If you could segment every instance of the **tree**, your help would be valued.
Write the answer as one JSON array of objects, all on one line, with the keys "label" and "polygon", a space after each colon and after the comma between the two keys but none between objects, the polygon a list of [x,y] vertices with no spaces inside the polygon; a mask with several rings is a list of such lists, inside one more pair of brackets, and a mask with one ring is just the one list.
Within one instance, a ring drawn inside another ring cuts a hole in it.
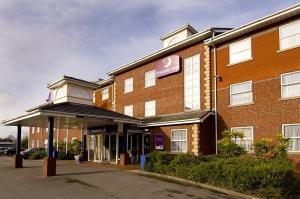
[{"label": "tree", "polygon": [[23,149],[27,149],[28,147],[28,136],[26,136],[22,138],[21,143],[21,148]]}]

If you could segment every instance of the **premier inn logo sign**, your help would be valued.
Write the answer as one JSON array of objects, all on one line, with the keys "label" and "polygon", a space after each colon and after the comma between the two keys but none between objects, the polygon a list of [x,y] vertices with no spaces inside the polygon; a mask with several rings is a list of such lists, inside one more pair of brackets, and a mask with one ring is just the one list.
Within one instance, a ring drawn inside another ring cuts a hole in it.
[{"label": "premier inn logo sign", "polygon": [[180,57],[177,55],[173,55],[169,56],[160,60],[156,63],[156,67],[155,69],[156,73],[156,77],[161,77],[175,73],[179,71],[180,69]]}]

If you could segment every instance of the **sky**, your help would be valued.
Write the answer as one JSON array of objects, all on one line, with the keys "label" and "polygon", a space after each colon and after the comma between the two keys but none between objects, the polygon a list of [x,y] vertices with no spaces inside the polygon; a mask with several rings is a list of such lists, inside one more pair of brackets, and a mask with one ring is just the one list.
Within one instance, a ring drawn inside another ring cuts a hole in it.
[{"label": "sky", "polygon": [[[49,93],[46,85],[65,75],[92,81],[101,78],[107,78],[106,72],[162,48],[162,42],[160,36],[188,23],[199,31],[212,27],[236,27],[299,3],[299,0],[220,0],[216,1],[208,0],[174,0],[170,1],[156,0],[147,1],[135,0],[122,1],[112,0],[4,0],[0,2],[0,121],[24,114],[26,109],[44,103]],[[11,134],[16,136],[16,127],[5,127],[0,124],[0,137],[5,137]],[[24,128],[25,135],[28,130]]]}]

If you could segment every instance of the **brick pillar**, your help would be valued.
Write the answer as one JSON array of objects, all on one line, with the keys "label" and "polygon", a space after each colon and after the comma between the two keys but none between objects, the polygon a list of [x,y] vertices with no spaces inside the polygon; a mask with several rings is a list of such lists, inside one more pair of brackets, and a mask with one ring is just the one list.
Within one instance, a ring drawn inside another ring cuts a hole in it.
[{"label": "brick pillar", "polygon": [[192,129],[192,153],[196,155],[199,155],[200,149],[200,137],[199,124],[193,124]]}]

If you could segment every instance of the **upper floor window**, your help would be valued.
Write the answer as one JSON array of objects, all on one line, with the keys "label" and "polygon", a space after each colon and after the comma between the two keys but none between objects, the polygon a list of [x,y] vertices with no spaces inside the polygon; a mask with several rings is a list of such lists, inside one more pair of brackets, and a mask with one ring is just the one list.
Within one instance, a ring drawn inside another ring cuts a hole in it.
[{"label": "upper floor window", "polygon": [[290,138],[290,144],[288,150],[292,152],[300,152],[300,124],[284,124],[282,128],[283,128],[283,136],[287,138]]},{"label": "upper floor window", "polygon": [[230,85],[230,105],[239,105],[248,104],[253,102],[252,89],[252,81],[248,81],[246,82],[235,84]]},{"label": "upper floor window", "polygon": [[156,115],[156,101],[155,100],[151,101],[145,102],[145,117],[154,116]]},{"label": "upper floor window", "polygon": [[152,70],[145,73],[145,88],[153,86],[155,86],[156,83],[155,78],[155,70]]},{"label": "upper floor window", "polygon": [[279,31],[280,49],[281,50],[289,49],[295,47],[300,46],[300,20],[296,21],[279,27]]},{"label": "upper floor window", "polygon": [[133,78],[129,78],[125,80],[124,81],[124,93],[128,93],[133,91]]},{"label": "upper floor window", "polygon": [[129,116],[133,117],[133,105],[126,105],[128,106],[124,106],[124,114]]},{"label": "upper floor window", "polygon": [[31,133],[34,134],[35,132],[35,127],[31,127],[31,131],[32,129]]},{"label": "upper floor window", "polygon": [[106,100],[109,99],[109,89],[108,88],[104,88],[101,90],[102,100]]},{"label": "upper floor window", "polygon": [[233,64],[242,62],[248,60],[252,58],[251,45],[251,38],[248,38],[231,44],[229,46],[229,56],[230,64]]},{"label": "upper floor window", "polygon": [[184,104],[185,110],[193,110],[200,109],[200,54],[184,59]]},{"label": "upper floor window", "polygon": [[252,149],[253,141],[253,128],[252,126],[250,127],[235,127],[231,128],[231,131],[234,132],[240,132],[244,134],[244,138],[243,139],[237,138],[232,138],[233,141],[243,147],[248,151],[250,151]]},{"label": "upper floor window", "polygon": [[298,72],[295,72],[284,74],[281,75],[281,96],[282,98],[299,97],[300,95],[300,71],[296,71]]},{"label": "upper floor window", "polygon": [[40,133],[40,129],[42,128],[38,127],[37,128],[37,133]]},{"label": "upper floor window", "polygon": [[171,152],[179,152],[186,153],[187,151],[187,129],[174,129],[172,130],[171,131]]}]

